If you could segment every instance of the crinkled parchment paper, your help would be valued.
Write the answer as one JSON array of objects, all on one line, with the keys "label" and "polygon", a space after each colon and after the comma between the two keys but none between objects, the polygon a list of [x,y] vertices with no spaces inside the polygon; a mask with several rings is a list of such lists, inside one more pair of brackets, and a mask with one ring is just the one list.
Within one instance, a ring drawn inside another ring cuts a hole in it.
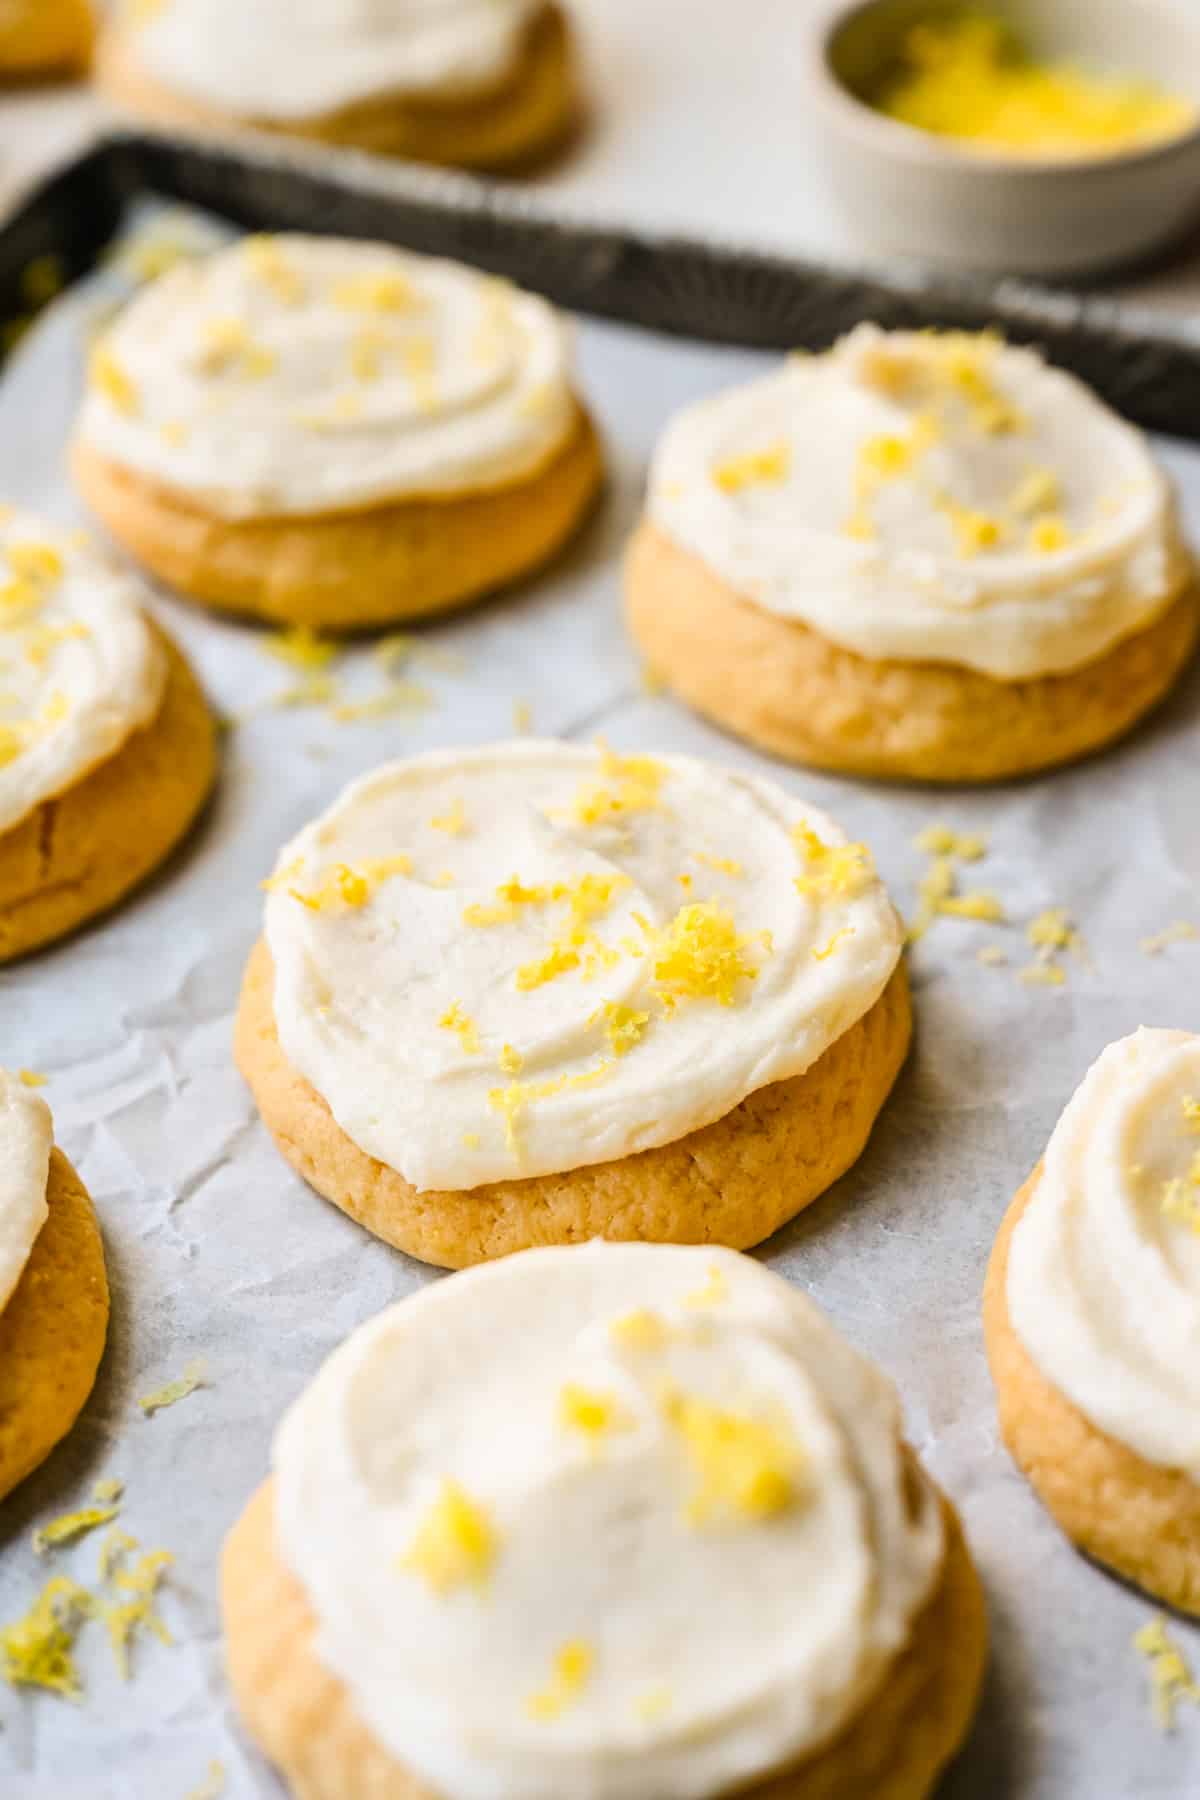
[{"label": "crinkled parchment paper", "polygon": [[[144,1543],[176,1554],[161,1606],[176,1643],[140,1642],[128,1686],[117,1677],[99,1626],[82,1635],[83,1704],[0,1688],[0,1794],[22,1800],[184,1800],[218,1759],[236,1800],[279,1794],[274,1778],[239,1736],[223,1679],[215,1578],[221,1537],[266,1469],[272,1425],[338,1341],[384,1305],[436,1276],[378,1243],[310,1192],[279,1159],[230,1060],[230,1031],[240,972],[259,925],[262,880],[279,845],[350,779],[386,757],[510,735],[515,703],[528,702],[536,731],[586,739],[602,731],[621,749],[677,749],[769,772],[871,843],[899,905],[911,915],[925,859],[912,839],[935,820],[987,835],[991,853],[963,877],[1003,898],[1008,927],[939,919],[913,952],[919,1022],[916,1050],[859,1166],[761,1255],[813,1294],[852,1339],[891,1370],[905,1397],[912,1441],[961,1509],[990,1593],[995,1646],[982,1717],[945,1791],[956,1800],[1156,1800],[1200,1791],[1200,1711],[1185,1708],[1172,1737],[1153,1726],[1131,1634],[1154,1609],[1068,1549],[1000,1450],[978,1319],[984,1263],[996,1226],[1086,1066],[1107,1042],[1142,1023],[1200,1029],[1200,942],[1180,941],[1152,956],[1138,945],[1178,919],[1200,925],[1200,670],[1133,740],[1078,769],[1003,789],[944,794],[841,780],[772,766],[646,689],[619,617],[619,551],[635,519],[653,438],[678,405],[757,370],[763,359],[581,321],[582,380],[607,437],[612,481],[599,515],[552,572],[500,600],[423,631],[406,677],[428,689],[429,706],[361,722],[337,722],[324,707],[269,704],[297,675],[266,656],[261,632],[208,618],[162,595],[155,606],[193,658],[217,707],[232,720],[219,793],[196,833],[159,878],[111,918],[65,945],[0,973],[0,1061],[46,1072],[59,1140],[83,1174],[103,1221],[115,1309],[96,1393],[66,1444],[0,1508],[0,1622],[22,1613],[51,1567],[95,1579],[96,1539],[35,1559],[31,1529],[88,1501],[95,1480],[114,1475],[128,1483],[122,1523]],[[89,328],[130,282],[111,267],[61,300],[27,339],[0,384],[0,492],[70,523],[82,517],[62,468]],[[1088,945],[1058,988],[1024,984],[1025,923],[1049,906],[1068,907]],[[136,1402],[203,1357],[211,1385],[149,1419]],[[379,692],[383,675],[368,645],[350,651],[333,672],[350,700]],[[1200,451],[1162,447],[1200,537]],[[1180,1623],[1176,1635],[1200,1665],[1200,1633]],[[1009,961],[988,967],[976,953],[998,944]]]}]

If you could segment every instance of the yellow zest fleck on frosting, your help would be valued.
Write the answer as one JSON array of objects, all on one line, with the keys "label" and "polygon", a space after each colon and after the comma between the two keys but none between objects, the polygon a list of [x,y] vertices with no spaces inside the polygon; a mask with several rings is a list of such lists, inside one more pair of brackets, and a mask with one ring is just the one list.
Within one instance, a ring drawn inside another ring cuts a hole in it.
[{"label": "yellow zest fleck on frosting", "polygon": [[511,922],[517,918],[519,908],[526,906],[545,906],[552,897],[552,888],[548,885],[524,885],[515,874],[496,888],[497,900],[496,904],[474,903],[464,909],[462,919],[465,924],[477,927],[488,927]]},{"label": "yellow zest fleck on frosting", "polygon": [[83,1509],[60,1516],[33,1532],[32,1546],[36,1554],[43,1554],[50,1548],[70,1542],[111,1521],[117,1516],[119,1509],[116,1504]]},{"label": "yellow zest fleck on frosting", "polygon": [[660,1350],[670,1339],[670,1329],[658,1314],[648,1308],[639,1308],[615,1318],[609,1326],[610,1339],[620,1348],[635,1352],[650,1352]]},{"label": "yellow zest fleck on frosting", "polygon": [[196,1360],[186,1366],[181,1376],[157,1390],[139,1397],[138,1404],[144,1415],[148,1417],[159,1411],[172,1406],[208,1384],[208,1378],[204,1364]]},{"label": "yellow zest fleck on frosting", "polygon": [[505,1043],[502,1048],[498,1060],[498,1065],[502,1072],[513,1074],[519,1073],[523,1065],[523,1058],[510,1043]]},{"label": "yellow zest fleck on frosting", "polygon": [[1060,478],[1054,470],[1046,467],[1036,467],[1030,469],[1013,492],[1009,503],[1012,511],[1021,517],[1032,517],[1041,513],[1054,513],[1060,508],[1062,500],[1062,488]]},{"label": "yellow zest fleck on frosting", "polygon": [[464,1013],[459,1003],[456,1000],[438,1020],[439,1027],[457,1035],[464,1053],[471,1055],[479,1053],[481,1047],[478,1030],[473,1020]]},{"label": "yellow zest fleck on frosting", "polygon": [[1181,920],[1172,923],[1159,932],[1140,940],[1139,947],[1144,954],[1151,956],[1160,955],[1166,949],[1179,942],[1200,940],[1200,928],[1188,921]]},{"label": "yellow zest fleck on frosting", "polygon": [[872,103],[893,119],[921,130],[1011,152],[1042,156],[1096,156],[1175,135],[1193,125],[1197,112],[1192,102],[1147,80],[1093,72],[1062,61],[1039,61],[1026,49],[1009,21],[985,11],[966,8],[912,26]]},{"label": "yellow zest fleck on frosting", "polygon": [[61,577],[64,567],[62,556],[51,544],[34,541],[10,544],[4,553],[15,575],[41,586],[51,585]]},{"label": "yellow zest fleck on frosting", "polygon": [[461,1141],[464,1147],[468,1149],[474,1150],[480,1147],[481,1140],[479,1132],[467,1131],[462,1134]]},{"label": "yellow zest fleck on frosting", "polygon": [[581,966],[581,951],[591,946],[594,954],[602,960],[615,960],[615,955],[590,930],[593,921],[607,911],[615,895],[630,885],[630,878],[622,874],[604,875],[588,873],[574,881],[525,888],[514,878],[496,890],[500,903],[497,907],[471,906],[464,910],[464,922],[481,926],[502,923],[516,916],[516,908],[522,905],[542,905],[565,902],[569,908],[567,922],[543,956],[518,967],[515,983],[519,991],[529,991]]},{"label": "yellow zest fleck on frosting", "polygon": [[755,484],[776,484],[786,480],[791,468],[791,446],[785,441],[781,441],[765,449],[731,458],[715,466],[712,472],[713,483],[724,493],[736,494]]},{"label": "yellow zest fleck on frosting", "polygon": [[714,900],[686,905],[660,932],[651,930],[648,952],[652,963],[654,989],[669,1013],[684,999],[710,999],[725,1007],[734,1004],[739,983],[756,979],[759,968],[745,956],[751,940],[738,932],[732,913]]},{"label": "yellow zest fleck on frosting", "polygon": [[1029,540],[1031,548],[1039,554],[1051,554],[1068,547],[1073,542],[1073,535],[1061,515],[1052,514],[1035,520],[1030,529]]},{"label": "yellow zest fleck on frosting", "polygon": [[797,1499],[797,1475],[803,1460],[799,1447],[785,1427],[746,1414],[723,1410],[698,1397],[671,1390],[662,1398],[663,1417],[679,1436],[696,1482],[684,1512],[685,1521],[694,1528],[740,1520],[765,1520],[790,1508]]},{"label": "yellow zest fleck on frosting", "polygon": [[90,385],[103,394],[117,411],[128,417],[136,416],[140,411],[140,397],[137,387],[121,365],[112,349],[102,341],[94,347],[89,362],[88,376]]},{"label": "yellow zest fleck on frosting", "polygon": [[404,369],[420,408],[426,411],[433,410],[437,403],[436,360],[433,341],[425,335],[408,339],[402,346],[401,354]]},{"label": "yellow zest fleck on frosting", "polygon": [[397,875],[406,875],[412,872],[412,859],[402,852],[387,858],[371,859],[355,865],[336,863],[326,873],[317,888],[307,893],[293,887],[287,889],[288,894],[307,909],[319,913],[361,909],[372,899],[376,889]]},{"label": "yellow zest fleck on frosting", "polygon": [[610,1393],[586,1388],[580,1384],[569,1382],[560,1391],[558,1409],[559,1423],[565,1427],[578,1432],[595,1444],[613,1432],[624,1428],[628,1422],[627,1417],[615,1396]]},{"label": "yellow zest fleck on frosting", "polygon": [[499,1539],[486,1509],[472,1500],[458,1483],[445,1479],[438,1498],[423,1518],[412,1543],[398,1566],[421,1577],[437,1594],[445,1594],[466,1585],[481,1587],[486,1581],[499,1551]]},{"label": "yellow zest fleck on frosting", "polygon": [[510,1082],[506,1087],[489,1090],[488,1098],[489,1108],[504,1115],[507,1147],[516,1155],[520,1149],[519,1128],[522,1113],[531,1103],[554,1097],[567,1090],[590,1087],[605,1079],[616,1064],[610,1059],[575,1075],[562,1075],[531,1083]]},{"label": "yellow zest fleck on frosting", "polygon": [[695,859],[706,867],[734,878],[742,878],[745,874],[744,866],[735,859],[719,857],[702,852],[694,852]]},{"label": "yellow zest fleck on frosting", "polygon": [[1185,1701],[1200,1705],[1200,1689],[1194,1681],[1190,1667],[1179,1647],[1170,1636],[1164,1616],[1158,1615],[1140,1628],[1132,1638],[1133,1647],[1147,1660],[1151,1691],[1151,1704],[1156,1724],[1163,1730],[1170,1730],[1174,1723],[1176,1708]]},{"label": "yellow zest fleck on frosting", "polygon": [[1005,523],[998,517],[960,504],[947,497],[942,497],[940,505],[952,529],[958,554],[969,559],[984,552],[998,548],[1006,535]]},{"label": "yellow zest fleck on frosting", "polygon": [[616,1057],[624,1056],[640,1041],[650,1020],[650,1015],[618,1002],[608,1002],[589,1018],[589,1025],[598,1019],[603,1020],[607,1039]]},{"label": "yellow zest fleck on frosting", "polygon": [[254,234],[244,239],[243,250],[249,268],[254,277],[268,287],[277,299],[290,308],[301,304],[306,296],[306,285],[303,278],[286,257],[275,238],[268,234]]},{"label": "yellow zest fleck on frosting", "polygon": [[206,373],[220,374],[229,371],[250,379],[261,379],[275,370],[277,358],[271,350],[255,342],[245,322],[233,316],[223,316],[204,321],[201,328],[201,347],[197,364]]},{"label": "yellow zest fleck on frosting", "polygon": [[40,1072],[24,1068],[19,1071],[18,1078],[22,1085],[28,1088],[39,1088],[47,1084],[48,1077]]},{"label": "yellow zest fleck on frosting", "polygon": [[563,1644],[554,1656],[551,1676],[546,1685],[529,1696],[525,1707],[530,1716],[538,1720],[548,1722],[558,1718],[579,1696],[587,1685],[595,1665],[595,1650],[586,1640],[572,1639]]},{"label": "yellow zest fleck on frosting", "polygon": [[841,943],[855,935],[854,927],[847,925],[836,929],[824,945],[813,949],[812,953],[814,960],[821,961],[826,960],[833,955]]},{"label": "yellow zest fleck on frosting", "polygon": [[723,1271],[717,1264],[712,1264],[708,1269],[705,1282],[702,1286],[688,1293],[684,1298],[683,1305],[690,1309],[703,1309],[726,1302],[729,1298],[729,1290],[727,1281]]},{"label": "yellow zest fleck on frosting", "polygon": [[826,844],[803,820],[791,831],[792,840],[805,867],[804,873],[795,879],[796,890],[802,895],[824,900],[840,897],[852,898],[861,891],[874,874],[873,858],[864,843]]},{"label": "yellow zest fleck on frosting", "polygon": [[661,1718],[670,1710],[673,1698],[670,1688],[665,1685],[658,1685],[647,1690],[635,1698],[634,1709],[637,1717],[643,1721],[649,1723]]},{"label": "yellow zest fleck on frosting", "polygon": [[1186,1096],[1181,1103],[1185,1127],[1191,1132],[1200,1134],[1200,1099]]},{"label": "yellow zest fleck on frosting", "polygon": [[457,837],[466,835],[472,830],[466,817],[462,800],[457,798],[447,813],[431,818],[429,822],[432,829]]},{"label": "yellow zest fleck on frosting", "polygon": [[397,272],[377,274],[361,274],[341,279],[332,287],[331,296],[334,305],[344,310],[380,313],[400,313],[412,310],[417,300],[417,294],[411,283]]},{"label": "yellow zest fleck on frosting", "polygon": [[590,825],[609,821],[616,816],[657,809],[660,804],[660,791],[668,773],[664,765],[652,757],[635,755],[622,756],[602,745],[599,782],[583,784],[572,804],[571,815],[577,822]]},{"label": "yellow zest fleck on frosting", "polygon": [[870,541],[876,534],[870,507],[883,485],[913,474],[929,450],[939,440],[941,428],[935,414],[926,412],[916,416],[907,432],[875,434],[863,441],[857,454],[854,479],[854,507],[841,528],[846,535],[862,541]]}]

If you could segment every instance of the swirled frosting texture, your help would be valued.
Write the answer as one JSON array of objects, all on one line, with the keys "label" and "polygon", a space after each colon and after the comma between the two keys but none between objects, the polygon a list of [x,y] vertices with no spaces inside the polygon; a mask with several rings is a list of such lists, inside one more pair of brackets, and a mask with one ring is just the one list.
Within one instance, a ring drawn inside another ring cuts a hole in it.
[{"label": "swirled frosting texture", "polygon": [[1151,621],[1179,590],[1188,573],[1166,481],[1142,438],[1071,376],[1048,367],[1036,353],[967,334],[889,333],[863,326],[823,356],[792,359],[777,372],[693,405],[670,424],[654,458],[647,509],[653,524],[747,599],[870,659],[947,662],[1009,682],[1078,668]]},{"label": "swirled frosting texture", "polygon": [[317,1615],[316,1653],[349,1688],[359,1714],[398,1760],[455,1800],[707,1800],[818,1748],[862,1707],[902,1649],[941,1564],[938,1502],[922,1481],[906,1499],[899,1411],[891,1384],[842,1340],[807,1298],[751,1261],[724,1250],[598,1244],[527,1252],[437,1284],[377,1317],[340,1348],[283,1422],[275,1442],[277,1542]]},{"label": "swirled frosting texture", "polygon": [[1200,1037],[1181,1031],[1143,1030],[1108,1047],[1083,1080],[1053,1134],[1037,1186],[1011,1240],[1006,1294],[1013,1326],[1043,1375],[1100,1429],[1159,1466],[1182,1469],[1200,1481]]},{"label": "swirled frosting texture", "polygon": [[84,443],[104,457],[227,518],[311,514],[367,507],[398,499],[472,492],[529,478],[563,445],[577,418],[564,325],[546,302],[458,264],[407,254],[383,245],[296,235],[251,238],[201,261],[178,265],[134,298],[95,352],[79,431]]},{"label": "swirled frosting texture", "polygon": [[862,846],[849,846],[833,822],[766,781],[678,757],[627,757],[558,742],[522,742],[436,753],[383,767],[351,787],[281,852],[266,908],[265,932],[275,965],[275,1014],[284,1054],[323,1097],[346,1135],[419,1189],[464,1189],[502,1178],[570,1170],[672,1141],[732,1110],[750,1091],[805,1070],[876,1001],[900,958],[900,925]]},{"label": "swirled frosting texture", "polygon": [[517,65],[526,28],[544,0],[306,0],[299,7],[291,0],[132,0],[125,8],[126,25],[134,32],[139,61],[162,82],[211,106],[250,118],[293,123],[387,96],[465,99],[502,83]]},{"label": "swirled frosting texture", "polygon": [[44,801],[72,786],[97,764],[115,753],[135,730],[149,722],[161,701],[166,666],[141,611],[139,585],[73,536],[35,516],[10,510],[0,515],[0,833],[12,828]]},{"label": "swirled frosting texture", "polygon": [[0,1068],[0,1312],[5,1307],[20,1278],[38,1234],[47,1217],[46,1191],[53,1132],[49,1107],[14,1075]]}]

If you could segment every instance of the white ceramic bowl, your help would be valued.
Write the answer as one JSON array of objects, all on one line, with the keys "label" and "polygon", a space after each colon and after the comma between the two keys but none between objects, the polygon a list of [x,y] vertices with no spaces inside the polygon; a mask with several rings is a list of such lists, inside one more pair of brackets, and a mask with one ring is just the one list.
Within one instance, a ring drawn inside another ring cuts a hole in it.
[{"label": "white ceramic bowl", "polygon": [[[939,10],[937,0],[844,0],[826,7],[814,30],[809,59],[815,118],[836,197],[867,249],[969,268],[1052,277],[1080,276],[1135,262],[1177,237],[1200,215],[1200,125],[1154,146],[1089,159],[1033,158],[969,147],[892,120],[858,97],[907,27]],[[1153,81],[1200,104],[1200,0],[983,0],[983,9],[1010,19],[1035,54]]]}]

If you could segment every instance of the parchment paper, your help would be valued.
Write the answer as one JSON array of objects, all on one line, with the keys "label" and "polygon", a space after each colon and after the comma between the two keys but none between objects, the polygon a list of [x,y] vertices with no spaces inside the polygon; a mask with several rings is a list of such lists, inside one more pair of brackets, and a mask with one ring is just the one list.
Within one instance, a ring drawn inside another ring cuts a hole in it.
[{"label": "parchment paper", "polygon": [[[600,514],[553,572],[490,604],[425,630],[410,673],[435,699],[426,711],[342,725],[321,709],[266,705],[296,677],[264,654],[262,635],[159,596],[156,609],[193,658],[216,706],[233,719],[218,796],[186,847],[143,893],[75,940],[0,973],[0,1062],[45,1071],[59,1140],[83,1174],[103,1223],[114,1305],[110,1341],[95,1393],[67,1443],[0,1508],[0,1623],[23,1612],[51,1568],[95,1580],[96,1540],[36,1559],[30,1530],[86,1502],[100,1476],[128,1482],[122,1522],[147,1547],[169,1547],[178,1558],[161,1605],[176,1644],[140,1643],[128,1687],[117,1678],[100,1627],[88,1626],[78,1648],[88,1690],[82,1705],[0,1688],[0,1794],[27,1800],[184,1800],[218,1758],[235,1800],[279,1795],[278,1784],[238,1734],[222,1675],[215,1574],[221,1537],[266,1469],[270,1434],[282,1410],[351,1328],[435,1275],[375,1241],[308,1190],[280,1161],[230,1061],[230,1029],[241,967],[259,926],[262,879],[281,843],[353,777],[379,761],[428,747],[508,736],[515,702],[528,701],[538,732],[588,739],[601,730],[621,749],[676,749],[770,772],[870,842],[899,905],[910,914],[925,859],[911,840],[934,820],[988,835],[990,857],[967,872],[971,885],[996,889],[1014,922],[1006,929],[942,919],[913,952],[919,1027],[915,1052],[859,1166],[760,1254],[812,1293],[853,1340],[890,1369],[905,1397],[912,1441],[961,1509],[990,1594],[995,1646],[984,1706],[966,1753],[943,1790],[954,1800],[1158,1800],[1200,1791],[1200,1711],[1185,1710],[1173,1737],[1155,1731],[1131,1634],[1154,1608],[1071,1552],[1000,1450],[978,1319],[982,1273],[995,1228],[1085,1068],[1106,1043],[1142,1023],[1200,1029],[1200,942],[1180,942],[1152,957],[1138,943],[1177,919],[1200,923],[1200,670],[1133,740],[1075,770],[1005,788],[948,794],[840,780],[771,765],[646,689],[619,617],[619,551],[635,519],[652,441],[675,407],[761,367],[763,359],[581,321],[581,377],[607,438],[612,481]],[[82,520],[61,465],[90,325],[130,284],[111,268],[59,301],[25,342],[0,385],[0,492],[70,523]],[[1089,946],[1060,990],[1024,985],[1024,923],[1051,904],[1069,908]],[[202,1356],[212,1385],[148,1420],[136,1402]],[[1194,531],[1200,537],[1200,453],[1163,445]],[[335,670],[348,698],[379,690],[380,670],[364,646]],[[1200,1666],[1200,1633],[1179,1622],[1176,1635]],[[1009,964],[982,967],[976,952],[999,943]]]}]

